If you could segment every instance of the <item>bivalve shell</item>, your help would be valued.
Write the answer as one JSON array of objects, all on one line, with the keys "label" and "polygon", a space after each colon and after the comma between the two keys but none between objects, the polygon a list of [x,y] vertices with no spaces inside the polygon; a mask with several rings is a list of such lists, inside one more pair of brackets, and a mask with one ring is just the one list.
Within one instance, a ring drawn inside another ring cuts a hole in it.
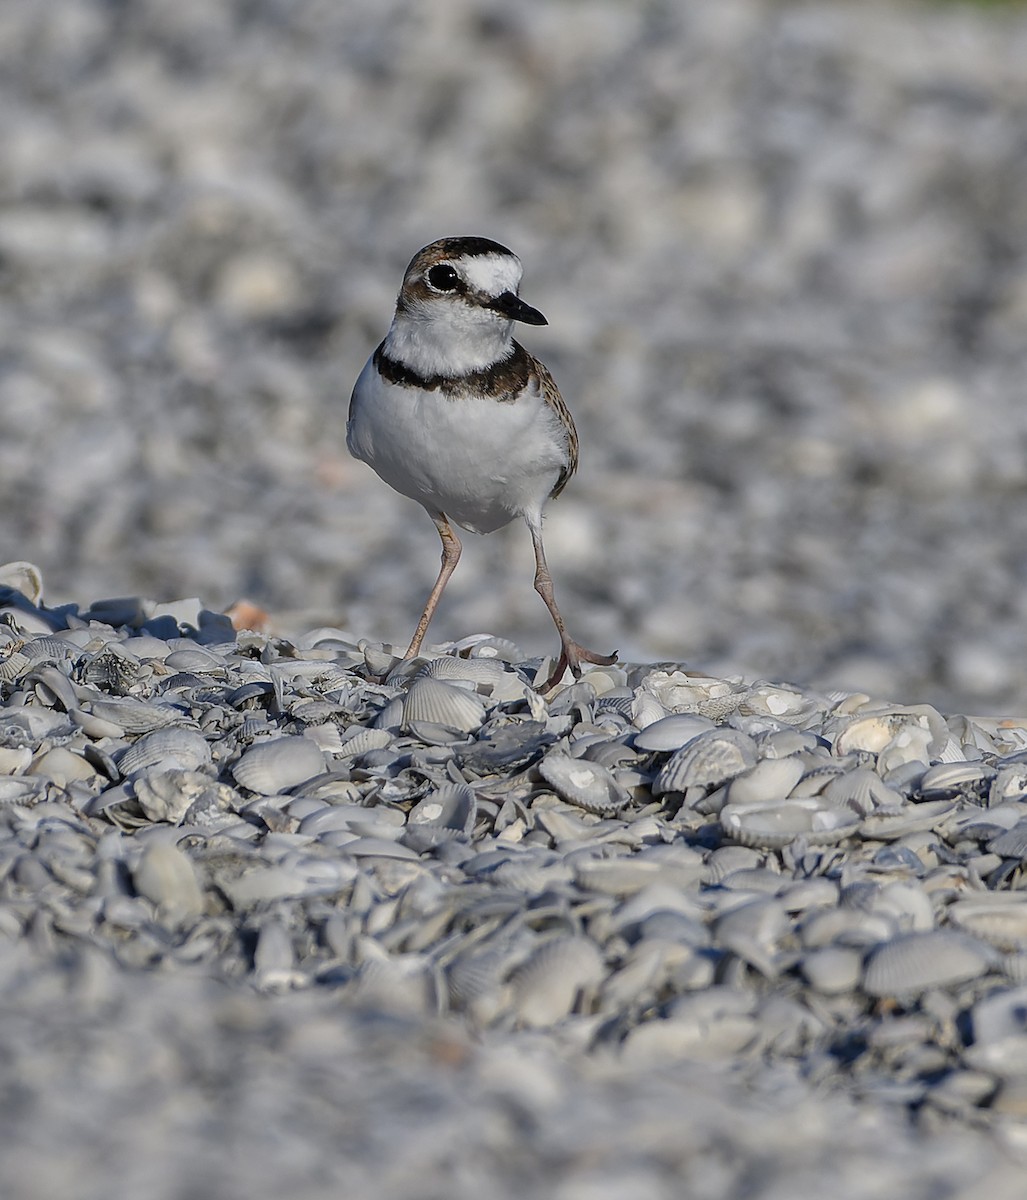
[{"label": "bivalve shell", "polygon": [[232,768],[233,776],[239,784],[262,795],[272,795],[297,786],[325,772],[325,757],[313,741],[301,736],[284,736],[255,744],[245,751]]},{"label": "bivalve shell", "polygon": [[196,771],[211,762],[211,749],[205,738],[199,733],[190,729],[172,726],[155,730],[143,736],[123,751],[117,761],[119,769],[124,777],[129,777],[156,767],[163,771],[177,768]]},{"label": "bivalve shell", "polygon": [[448,784],[439,788],[425,797],[411,809],[403,841],[414,849],[422,850],[459,836],[467,837],[472,833],[477,814],[477,802],[473,791],[467,784]]},{"label": "bivalve shell", "polygon": [[998,954],[983,942],[958,932],[947,930],[935,930],[900,935],[878,947],[869,954],[863,970],[863,988],[870,996],[905,998],[918,996],[933,988],[957,985],[981,977],[997,963]]},{"label": "bivalve shell", "polygon": [[981,938],[1003,950],[1013,951],[1027,949],[1027,895],[1022,892],[986,892],[952,903],[947,910],[949,920],[960,929]]},{"label": "bivalve shell", "polygon": [[485,706],[476,694],[466,689],[449,684],[433,678],[421,676],[413,681],[403,701],[403,723],[408,729],[417,724],[440,727],[455,734],[467,734],[480,728],[484,720]]},{"label": "bivalve shell", "polygon": [[546,755],[539,765],[539,771],[543,779],[550,784],[561,798],[587,811],[603,815],[615,813],[628,804],[629,797],[626,791],[619,786],[610,771],[598,763],[575,758],[555,751]]},{"label": "bivalve shell", "polygon": [[860,817],[850,810],[833,805],[818,797],[807,797],[773,802],[729,803],[720,811],[720,823],[726,835],[744,845],[767,848],[781,848],[800,836],[810,845],[830,845],[841,841],[858,831]]},{"label": "bivalve shell", "polygon": [[533,1028],[547,1027],[570,1013],[581,995],[598,987],[604,976],[604,963],[598,949],[591,940],[580,936],[565,936],[544,942],[511,977],[516,1017],[521,1025]]},{"label": "bivalve shell", "polygon": [[637,750],[646,752],[675,751],[681,748],[700,734],[716,728],[713,722],[707,718],[692,714],[674,714],[651,722],[634,737],[634,745]]},{"label": "bivalve shell", "polygon": [[655,796],[671,791],[684,791],[691,787],[716,787],[742,774],[754,766],[757,760],[756,744],[750,736],[727,727],[699,735],[679,750],[667,761],[654,781],[652,791]]}]

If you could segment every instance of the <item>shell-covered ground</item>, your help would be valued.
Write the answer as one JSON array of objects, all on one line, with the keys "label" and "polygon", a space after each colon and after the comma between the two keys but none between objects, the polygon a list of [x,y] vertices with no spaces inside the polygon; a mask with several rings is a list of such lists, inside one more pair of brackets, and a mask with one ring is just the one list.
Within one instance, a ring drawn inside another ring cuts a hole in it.
[{"label": "shell-covered ground", "polygon": [[[244,595],[265,606],[286,633],[333,623],[390,643],[409,636],[438,560],[431,522],[346,455],[343,427],[351,384],[387,326],[403,269],[417,248],[444,234],[484,234],[512,247],[525,262],[524,296],[551,320],[524,340],[551,367],[580,426],[583,466],[548,517],[549,562],[578,638],[640,661],[662,659],[851,688],[973,712],[1027,712],[1022,656],[1025,609],[1027,266],[1027,16],[1021,6],[854,2],[519,0],[240,1],[50,0],[0,11],[0,512],[0,559],[39,562],[54,598],[199,595],[219,610]],[[440,639],[487,627],[541,654],[551,637],[523,528],[470,542],[437,621]]]},{"label": "shell-covered ground", "polygon": [[477,635],[403,662],[387,647],[326,627],[292,640],[243,631],[193,602],[110,601],[51,609],[36,603],[34,569],[9,565],[0,603],[0,1037],[5,1066],[0,1172],[5,1197],[275,1196],[667,1198],[1019,1197],[1027,1134],[1027,725],[751,680],[712,678],[678,664],[610,666],[541,694],[552,660],[526,659],[507,640]]}]

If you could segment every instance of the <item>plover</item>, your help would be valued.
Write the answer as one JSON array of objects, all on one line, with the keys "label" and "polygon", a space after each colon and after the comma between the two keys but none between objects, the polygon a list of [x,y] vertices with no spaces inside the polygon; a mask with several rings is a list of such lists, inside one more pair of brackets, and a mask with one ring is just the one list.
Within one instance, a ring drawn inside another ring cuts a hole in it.
[{"label": "plover", "polygon": [[417,253],[406,270],[390,329],[361,372],[352,393],[347,430],[347,447],[395,490],[423,505],[442,538],[442,565],[404,657],[417,655],[430,621],[460,557],[461,543],[452,525],[480,534],[491,533],[520,515],[531,533],[536,563],[535,584],[559,632],[562,653],[544,688],[555,686],[568,669],[579,678],[583,661],[608,666],[617,656],[596,654],[571,639],[557,604],[543,546],[542,515],[546,502],[560,493],[577,467],[578,441],[574,422],[548,369],[512,338],[512,324],[546,325],[546,318],[517,295],[523,267],[512,251],[485,237],[453,237],[435,241]]}]

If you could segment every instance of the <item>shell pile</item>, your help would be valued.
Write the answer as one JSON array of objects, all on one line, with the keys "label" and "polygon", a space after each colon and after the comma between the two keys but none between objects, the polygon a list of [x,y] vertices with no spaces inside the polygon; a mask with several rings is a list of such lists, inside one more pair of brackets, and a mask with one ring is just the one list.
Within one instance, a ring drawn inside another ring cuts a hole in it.
[{"label": "shell pile", "polygon": [[327,992],[342,1009],[445,1022],[478,1035],[540,1032],[645,1069],[700,1062],[765,1072],[769,1063],[902,1107],[928,1126],[954,1116],[1001,1124],[1023,1119],[1027,1086],[1027,724],[942,715],[930,706],[876,703],[864,694],[819,695],[781,684],[707,678],[682,666],[599,668],[545,699],[533,689],[552,667],[547,660],[518,661],[505,642],[478,636],[405,663],[386,647],[323,628],[293,642],[233,631],[225,618],[206,613],[193,629],[154,605],[117,624],[109,606],[52,613],[9,591],[0,629],[0,930],[50,955],[85,947],[129,970],[191,968],[258,993]]}]

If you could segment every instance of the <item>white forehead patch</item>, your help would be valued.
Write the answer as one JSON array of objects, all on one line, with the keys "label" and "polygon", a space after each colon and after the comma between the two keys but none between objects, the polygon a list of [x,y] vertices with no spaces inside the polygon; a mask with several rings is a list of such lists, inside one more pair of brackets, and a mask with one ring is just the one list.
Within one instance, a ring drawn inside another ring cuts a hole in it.
[{"label": "white forehead patch", "polygon": [[454,266],[473,288],[490,296],[496,297],[507,291],[516,292],[521,280],[523,269],[519,259],[512,255],[486,254],[487,255],[463,256],[453,259]]}]

